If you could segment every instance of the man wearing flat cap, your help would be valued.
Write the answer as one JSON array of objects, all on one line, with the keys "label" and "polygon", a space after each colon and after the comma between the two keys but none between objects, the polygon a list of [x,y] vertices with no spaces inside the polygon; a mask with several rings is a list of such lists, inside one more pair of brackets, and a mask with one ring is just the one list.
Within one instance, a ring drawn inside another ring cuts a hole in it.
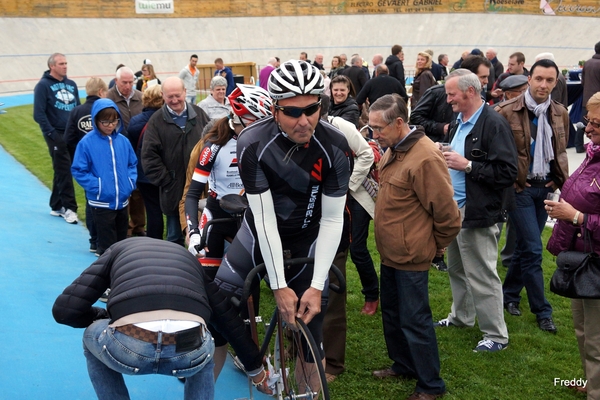
[{"label": "man wearing flat cap", "polygon": [[510,100],[517,97],[528,89],[528,77],[524,75],[511,75],[500,83],[499,87],[503,92],[503,101]]}]

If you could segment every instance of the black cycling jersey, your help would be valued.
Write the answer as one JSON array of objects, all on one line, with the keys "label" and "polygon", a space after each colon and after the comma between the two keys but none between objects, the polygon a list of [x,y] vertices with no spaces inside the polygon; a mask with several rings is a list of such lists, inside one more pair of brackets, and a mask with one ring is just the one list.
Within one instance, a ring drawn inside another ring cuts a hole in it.
[{"label": "black cycling jersey", "polygon": [[[310,141],[305,145],[297,145],[286,137],[272,118],[266,118],[246,128],[238,138],[238,166],[247,195],[256,195],[271,191],[284,257],[294,258],[298,257],[315,256],[316,245],[322,214],[322,196],[336,198],[345,197],[353,164],[352,154],[345,137],[331,125],[319,123]],[[251,207],[246,212],[243,225],[230,246],[217,273],[215,281],[220,288],[230,293],[239,295],[246,276],[253,267],[263,262],[259,241]],[[302,265],[282,271],[288,286],[300,297],[311,285],[315,269],[313,265]],[[318,344],[322,342],[322,323],[327,303],[327,281],[322,294],[322,311],[307,325]],[[337,250],[339,238],[332,238],[331,246]]]},{"label": "black cycling jersey", "polygon": [[295,144],[282,133],[272,118],[267,118],[256,123],[244,130],[238,141],[237,149],[240,173],[247,194],[260,194],[270,189],[273,197],[279,232],[282,238],[302,235],[305,230],[318,228],[321,212],[321,194],[337,197],[345,196],[348,190],[349,177],[353,166],[353,159],[346,139],[338,130],[327,124],[318,123],[310,142],[304,145]]}]

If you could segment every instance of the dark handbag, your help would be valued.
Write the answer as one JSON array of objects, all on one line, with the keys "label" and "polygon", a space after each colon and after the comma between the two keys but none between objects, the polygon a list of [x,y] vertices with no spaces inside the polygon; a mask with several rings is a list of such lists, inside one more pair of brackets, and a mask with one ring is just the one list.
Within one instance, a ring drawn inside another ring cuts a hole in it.
[{"label": "dark handbag", "polygon": [[587,215],[585,215],[583,224],[584,240],[584,252],[572,251],[563,251],[558,254],[556,261],[557,267],[550,281],[550,290],[554,293],[567,298],[584,299],[600,299],[600,256],[592,251],[588,252],[588,243],[590,250],[593,249],[590,235],[586,229]]}]

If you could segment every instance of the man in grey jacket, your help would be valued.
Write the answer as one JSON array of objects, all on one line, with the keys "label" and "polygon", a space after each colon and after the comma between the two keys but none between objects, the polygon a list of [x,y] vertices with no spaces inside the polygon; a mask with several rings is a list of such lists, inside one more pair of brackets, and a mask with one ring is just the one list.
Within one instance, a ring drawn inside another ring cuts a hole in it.
[{"label": "man in grey jacket", "polygon": [[198,60],[198,56],[194,53],[190,58],[189,64],[182,69],[179,74],[179,78],[183,81],[187,93],[186,96],[186,101],[191,104],[196,104],[197,92],[196,85],[198,81],[199,77],[199,71],[196,66]]}]

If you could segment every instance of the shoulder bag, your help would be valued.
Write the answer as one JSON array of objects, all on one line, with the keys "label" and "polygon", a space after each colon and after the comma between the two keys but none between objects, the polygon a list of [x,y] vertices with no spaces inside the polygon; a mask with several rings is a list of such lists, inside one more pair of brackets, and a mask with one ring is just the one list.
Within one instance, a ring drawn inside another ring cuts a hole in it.
[{"label": "shoulder bag", "polygon": [[[587,215],[586,213],[582,227],[584,238],[584,251],[563,251],[558,254],[556,261],[557,267],[551,279],[550,286],[550,290],[554,293],[564,297],[578,299],[600,299],[600,256],[592,251],[593,248],[591,236],[586,227],[587,223]],[[573,241],[575,241],[576,234]]]}]

